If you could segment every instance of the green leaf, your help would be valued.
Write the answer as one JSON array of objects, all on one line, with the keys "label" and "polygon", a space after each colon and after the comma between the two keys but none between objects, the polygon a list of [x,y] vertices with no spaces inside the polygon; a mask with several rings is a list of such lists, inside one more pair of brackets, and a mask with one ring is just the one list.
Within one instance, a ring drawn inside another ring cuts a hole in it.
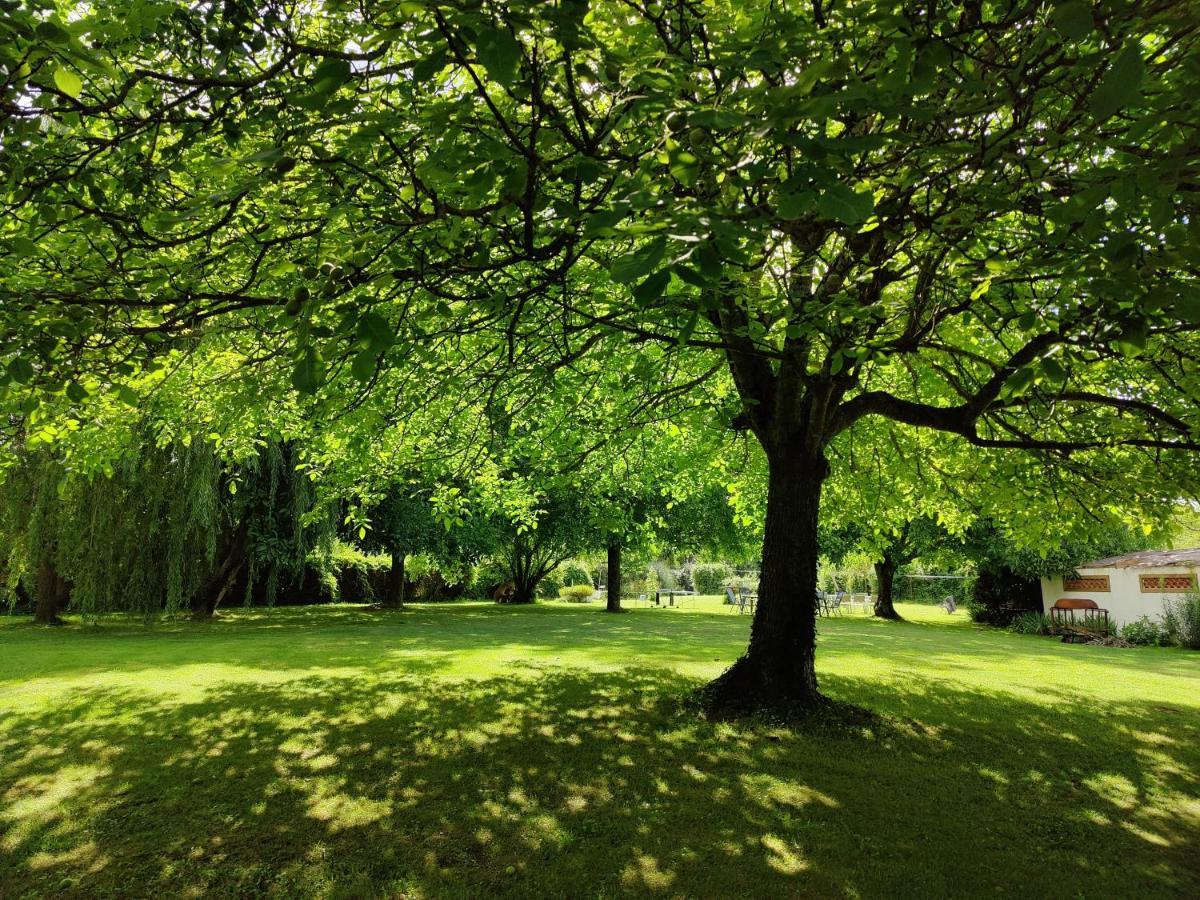
[{"label": "green leaf", "polygon": [[315,88],[322,92],[332,92],[349,79],[351,72],[350,64],[347,60],[335,57],[327,57],[314,70],[312,78]]},{"label": "green leaf", "polygon": [[815,196],[811,191],[788,191],[781,194],[778,198],[776,204],[777,213],[781,218],[791,220],[799,218],[813,207]]},{"label": "green leaf", "polygon": [[631,283],[648,274],[660,264],[665,254],[666,243],[665,238],[659,237],[643,245],[631,253],[619,258],[612,263],[611,274],[614,281],[624,284]]},{"label": "green leaf", "polygon": [[480,32],[476,40],[476,52],[479,60],[492,80],[503,85],[510,85],[515,79],[521,55],[520,44],[507,29],[492,27]]},{"label": "green leaf", "polygon": [[1076,41],[1084,40],[1093,30],[1093,19],[1091,5],[1080,0],[1068,0],[1056,6],[1051,15],[1051,21],[1057,31],[1065,38]]},{"label": "green leaf", "polygon": [[324,363],[316,349],[310,346],[304,352],[293,368],[291,376],[291,384],[299,393],[310,394],[315,393],[324,380]]},{"label": "green leaf", "polygon": [[55,84],[59,90],[73,98],[77,98],[82,93],[83,83],[79,76],[69,69],[63,68],[59,68],[55,70],[53,77]]},{"label": "green leaf", "polygon": [[1194,324],[1200,324],[1200,291],[1193,290],[1189,293],[1185,293],[1178,296],[1175,304],[1180,317]]},{"label": "green leaf", "polygon": [[54,22],[48,20],[40,22],[36,28],[36,33],[38,37],[49,42],[57,44],[65,44],[69,42],[70,36],[66,30]]},{"label": "green leaf", "polygon": [[1035,373],[1032,368],[1026,367],[1018,370],[1009,377],[1005,383],[1002,392],[1005,397],[1018,397],[1024,394],[1033,385]]},{"label": "green leaf", "polygon": [[77,382],[73,381],[68,384],[65,392],[68,399],[75,403],[80,403],[87,399],[88,393],[84,387]]},{"label": "green leaf", "polygon": [[670,281],[670,271],[666,269],[661,269],[646,278],[633,289],[632,294],[637,301],[645,303],[662,296]]},{"label": "green leaf", "polygon": [[600,210],[589,216],[584,228],[584,237],[608,236],[612,235],[616,226],[625,218],[626,212],[622,210]]},{"label": "green leaf", "polygon": [[1127,45],[1115,59],[1091,96],[1089,102],[1092,113],[1099,120],[1106,120],[1126,106],[1136,101],[1140,95],[1140,85],[1144,67],[1139,45],[1135,42]]},{"label": "green leaf", "polygon": [[34,371],[32,364],[28,360],[23,357],[16,357],[9,362],[7,369],[8,373],[14,381],[23,384],[27,384],[33,379]]},{"label": "green leaf", "polygon": [[395,339],[394,330],[387,320],[377,312],[369,311],[359,317],[356,326],[356,334],[365,347],[375,356],[391,347]]},{"label": "green leaf", "polygon": [[1145,350],[1148,337],[1148,329],[1145,322],[1135,322],[1126,326],[1115,342],[1116,348],[1124,355],[1128,357],[1137,357]]},{"label": "green leaf", "polygon": [[730,110],[714,109],[702,109],[690,114],[688,118],[688,124],[694,127],[725,129],[737,127],[748,122],[747,116],[742,113]]},{"label": "green leaf", "polygon": [[444,48],[439,48],[416,63],[412,71],[413,80],[419,83],[427,81],[443,69],[447,65],[448,56]]},{"label": "green leaf", "polygon": [[687,151],[677,150],[672,153],[669,168],[671,176],[686,186],[692,186],[695,182],[699,173],[699,158]]},{"label": "green leaf", "polygon": [[689,341],[698,321],[699,313],[699,309],[694,309],[689,317],[680,333],[678,341],[678,346],[685,346]]},{"label": "green leaf", "polygon": [[12,254],[19,257],[33,257],[39,255],[39,249],[37,244],[32,240],[24,236],[19,235],[9,239],[8,253]]},{"label": "green leaf", "polygon": [[857,225],[867,220],[874,212],[874,200],[870,193],[857,192],[842,184],[833,184],[823,192],[817,200],[817,209],[823,217],[835,219],[847,225]]},{"label": "green leaf", "polygon": [[378,355],[370,349],[365,349],[357,354],[351,362],[351,374],[357,380],[364,383],[370,380],[375,374]]},{"label": "green leaf", "polygon": [[1041,361],[1042,368],[1048,380],[1059,385],[1064,384],[1067,380],[1068,374],[1065,368],[1056,360],[1052,358],[1046,358]]},{"label": "green leaf", "polygon": [[284,157],[284,152],[282,148],[276,147],[271,147],[261,151],[242,157],[240,162],[249,163],[257,163],[265,167],[274,166],[278,161]]}]

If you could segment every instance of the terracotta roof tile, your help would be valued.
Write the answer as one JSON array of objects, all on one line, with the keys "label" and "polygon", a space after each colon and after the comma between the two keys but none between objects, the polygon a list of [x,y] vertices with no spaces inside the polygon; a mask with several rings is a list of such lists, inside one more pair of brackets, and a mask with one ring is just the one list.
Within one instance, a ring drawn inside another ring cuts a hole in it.
[{"label": "terracotta roof tile", "polygon": [[1098,560],[1079,565],[1077,569],[1114,568],[1145,568],[1178,565],[1200,565],[1200,548],[1168,550],[1161,551],[1153,550],[1140,551]]}]

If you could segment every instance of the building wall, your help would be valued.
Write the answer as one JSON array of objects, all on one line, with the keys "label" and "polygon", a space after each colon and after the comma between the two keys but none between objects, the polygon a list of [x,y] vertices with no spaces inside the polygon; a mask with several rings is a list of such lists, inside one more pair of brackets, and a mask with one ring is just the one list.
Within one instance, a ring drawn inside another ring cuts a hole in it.
[{"label": "building wall", "polygon": [[1079,576],[1108,576],[1110,591],[1088,590],[1065,590],[1062,576],[1041,579],[1043,606],[1046,614],[1059,598],[1087,598],[1095,601],[1099,607],[1107,609],[1114,620],[1121,624],[1146,616],[1156,619],[1161,618],[1165,598],[1182,596],[1183,592],[1142,592],[1141,576],[1190,575],[1195,583],[1198,568],[1183,565],[1177,566],[1134,568],[1078,569]]}]

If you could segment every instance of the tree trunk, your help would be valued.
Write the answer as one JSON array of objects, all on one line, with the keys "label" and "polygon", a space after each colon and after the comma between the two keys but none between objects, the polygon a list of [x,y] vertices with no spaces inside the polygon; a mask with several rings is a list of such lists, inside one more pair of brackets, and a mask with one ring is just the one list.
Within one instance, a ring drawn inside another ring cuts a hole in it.
[{"label": "tree trunk", "polygon": [[621,612],[621,583],[622,579],[621,562],[622,547],[620,537],[612,536],[609,541],[607,551],[607,604],[606,608],[608,612]]},{"label": "tree trunk", "polygon": [[817,563],[819,554],[817,526],[822,485],[829,467],[819,453],[808,459],[803,450],[781,443],[768,455],[769,481],[759,595],[747,651],[733,666],[705,689],[709,711],[726,714],[770,707],[804,712],[825,702],[818,690],[815,669]]},{"label": "tree trunk", "polygon": [[514,590],[508,602],[513,603],[534,603],[536,596],[536,590],[545,572],[540,572],[535,560],[536,549],[527,545],[519,536],[514,543],[510,566],[513,578]]},{"label": "tree trunk", "polygon": [[62,625],[63,621],[58,614],[61,610],[65,609],[69,601],[69,586],[65,580],[60,577],[54,564],[49,561],[44,561],[38,567],[35,591],[34,621],[39,624],[52,625]]},{"label": "tree trunk", "polygon": [[216,608],[223,599],[246,561],[245,546],[245,528],[240,526],[233,534],[221,564],[191,599],[192,619],[203,620],[211,619]]},{"label": "tree trunk", "polygon": [[878,583],[878,588],[874,604],[874,613],[876,617],[892,620],[897,620],[901,618],[894,608],[893,601],[893,589],[895,575],[898,567],[895,561],[886,557],[882,561],[876,562],[874,566]]},{"label": "tree trunk", "polygon": [[403,609],[404,599],[405,571],[406,555],[402,552],[394,550],[391,553],[391,563],[388,576],[386,594],[383,605],[390,608]]}]

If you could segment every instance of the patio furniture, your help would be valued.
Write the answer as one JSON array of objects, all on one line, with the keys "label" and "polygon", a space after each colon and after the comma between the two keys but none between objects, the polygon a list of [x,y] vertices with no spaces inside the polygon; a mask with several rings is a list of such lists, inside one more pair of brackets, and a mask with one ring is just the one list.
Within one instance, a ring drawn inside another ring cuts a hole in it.
[{"label": "patio furniture", "polygon": [[662,605],[660,601],[661,595],[666,595],[669,606],[675,606],[675,596],[685,596],[694,595],[696,591],[676,589],[670,589],[666,590],[655,590],[655,606]]},{"label": "patio furniture", "polygon": [[1094,600],[1083,598],[1059,598],[1050,609],[1051,631],[1062,636],[1062,641],[1066,643],[1084,643],[1096,637],[1108,636],[1112,631],[1112,622],[1108,609],[1100,608]]},{"label": "patio furniture", "polygon": [[818,610],[819,614],[829,616],[836,614],[841,614],[843,602],[846,591],[828,592],[818,591],[816,595],[818,602]]},{"label": "patio furniture", "polygon": [[748,611],[753,614],[757,598],[758,593],[739,588],[737,594],[737,604],[739,614]]}]

